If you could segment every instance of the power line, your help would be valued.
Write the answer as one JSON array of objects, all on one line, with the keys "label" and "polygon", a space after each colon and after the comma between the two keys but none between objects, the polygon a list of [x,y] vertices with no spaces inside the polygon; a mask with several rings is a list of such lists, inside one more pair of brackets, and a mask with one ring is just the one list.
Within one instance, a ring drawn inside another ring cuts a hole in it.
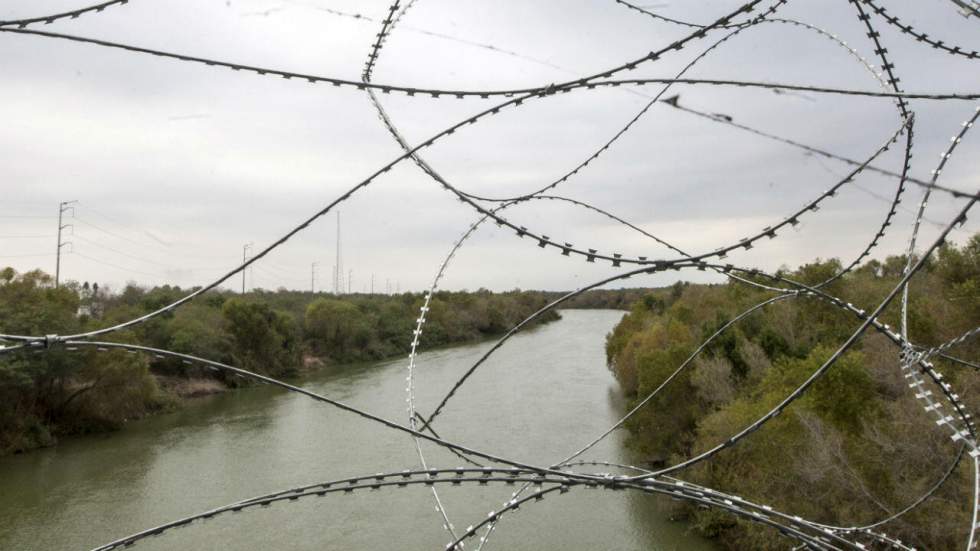
[{"label": "power line", "polygon": [[71,254],[96,263],[100,265],[140,275],[149,276],[155,278],[161,277],[159,274],[133,269],[83,254],[77,251],[73,251]]},{"label": "power line", "polygon": [[34,254],[29,254],[7,255],[0,255],[0,258],[24,258],[45,257],[49,257],[56,256],[55,253],[38,253]]},{"label": "power line", "polygon": [[73,237],[81,240],[89,244],[110,252],[124,256],[131,259],[162,267],[169,268],[170,266],[162,263],[131,254],[105,245],[91,239],[86,238],[82,235],[74,234]]},{"label": "power line", "polygon": [[[213,260],[213,255],[205,255],[189,253],[183,250],[175,249],[168,245],[163,245],[153,242],[138,240],[105,228],[86,219],[76,216],[74,221],[109,236],[129,243],[138,246],[142,249],[153,249],[164,255],[171,256],[179,256],[190,259],[199,260]],[[91,210],[93,210],[89,207],[82,207]]]},{"label": "power line", "polygon": [[[125,231],[133,231],[131,224],[126,223],[112,216],[110,216],[86,203],[79,204],[84,212],[90,212],[100,217],[111,224]],[[142,245],[146,244],[170,251],[175,248],[170,244],[162,241],[154,236],[147,230],[144,229],[140,231],[152,241],[142,242],[137,243]]]},{"label": "power line", "polygon": [[[141,247],[145,247],[149,244],[131,238],[110,230],[81,218],[75,217],[77,222],[108,235]],[[159,245],[148,245],[151,246],[159,247]]]}]

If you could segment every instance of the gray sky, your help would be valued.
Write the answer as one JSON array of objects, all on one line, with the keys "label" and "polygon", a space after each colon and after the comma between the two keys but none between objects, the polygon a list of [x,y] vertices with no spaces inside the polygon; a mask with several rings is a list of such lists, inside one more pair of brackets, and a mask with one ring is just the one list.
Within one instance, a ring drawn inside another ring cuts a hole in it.
[{"label": "gray sky", "polygon": [[[53,271],[57,202],[76,199],[72,253],[63,257],[62,278],[121,285],[126,282],[205,284],[240,262],[244,242],[265,246],[400,153],[361,91],[239,72],[46,38],[2,33],[0,39],[4,86],[0,87],[0,161],[5,171],[0,196],[0,265]],[[691,252],[713,250],[776,222],[837,181],[848,167],[659,104],[603,156],[553,192],[597,205]],[[663,46],[689,32],[607,1],[492,2],[471,0],[419,0],[388,39],[374,74],[374,82],[432,87],[482,89],[545,85],[609,68]],[[132,0],[128,5],[40,28],[200,56],[313,74],[358,79],[379,23],[331,14],[323,7],[380,19],[388,3],[329,0]],[[590,155],[641,109],[647,99],[623,88],[587,90],[532,101],[457,132],[423,154],[445,178],[467,192],[498,197],[530,192],[550,182]],[[376,291],[425,289],[448,249],[478,214],[405,162],[341,205],[343,265],[352,271],[354,291],[367,290],[373,273]],[[901,124],[893,104],[885,99],[700,86],[677,86],[681,104],[863,161]],[[690,71],[691,77],[739,79],[875,90],[878,84],[845,50],[808,30],[769,23],[744,32]],[[862,250],[882,220],[897,181],[866,173],[798,227],[728,261],[771,269],[833,255],[848,261]],[[491,224],[479,230],[451,265],[442,286],[452,289],[569,289],[618,272],[610,266],[562,256]],[[544,200],[515,207],[507,218],[558,240],[626,255],[674,258],[665,248],[592,212]],[[980,62],[952,56],[914,41],[874,17],[904,88],[916,92],[980,92]],[[294,238],[251,270],[250,286],[309,289],[313,261],[319,262],[318,288],[330,288],[337,220],[331,213]],[[499,100],[382,96],[382,102],[409,141],[416,143]],[[975,103],[912,101],[916,114],[914,176],[926,179]],[[980,19],[964,19],[947,0],[879,1],[893,13],[930,35],[969,50],[980,49]],[[777,15],[808,22],[834,32],[871,60],[873,49],[847,0],[791,0]],[[939,180],[945,186],[971,191],[980,187],[980,137],[969,134]],[[673,17],[706,23],[739,5],[727,1],[670,2],[654,10]],[[707,39],[624,76],[669,77],[725,32],[715,30]],[[875,256],[902,252],[922,190],[911,185],[895,225]],[[83,0],[17,0],[0,6],[2,20],[51,13],[82,6]],[[713,280],[709,274],[693,272],[628,279],[629,286],[664,285],[676,279]],[[944,223],[958,206],[942,193],[929,203],[927,219]],[[874,164],[899,172],[902,148],[895,148]],[[976,215],[954,236],[959,242],[980,229]],[[659,90],[650,85],[636,91],[650,96]],[[938,230],[926,222],[926,240]]]}]

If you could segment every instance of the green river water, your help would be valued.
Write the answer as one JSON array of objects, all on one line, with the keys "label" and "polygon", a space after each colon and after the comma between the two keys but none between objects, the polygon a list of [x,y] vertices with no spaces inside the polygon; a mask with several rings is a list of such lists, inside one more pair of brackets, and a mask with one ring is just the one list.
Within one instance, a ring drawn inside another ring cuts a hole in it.
[{"label": "green river water", "polygon": [[[177,412],[130,423],[120,432],[65,440],[54,448],[0,459],[0,550],[87,550],[120,537],[197,512],[272,491],[339,478],[419,467],[419,461],[412,438],[304,397],[265,385],[194,400]],[[622,316],[622,311],[562,311],[563,319],[521,334],[506,344],[460,390],[434,425],[441,437],[477,449],[538,465],[550,464],[575,451],[614,422],[623,409],[615,381],[604,365],[604,337]],[[443,549],[449,540],[428,487],[409,487],[314,497],[231,513],[152,537],[131,548],[148,550],[252,550]],[[709,551],[715,547],[665,517],[663,499],[629,492],[580,489],[527,504],[502,519],[485,549]],[[297,384],[398,422],[406,423],[406,359],[322,370]],[[452,384],[493,342],[486,342],[423,353],[418,360],[417,389],[419,411],[429,413]],[[437,487],[457,531],[477,522],[508,500],[517,486]],[[619,430],[586,455],[586,459],[631,463]],[[429,467],[457,467],[463,462],[445,451],[423,445]],[[476,539],[465,548],[476,549]]]}]

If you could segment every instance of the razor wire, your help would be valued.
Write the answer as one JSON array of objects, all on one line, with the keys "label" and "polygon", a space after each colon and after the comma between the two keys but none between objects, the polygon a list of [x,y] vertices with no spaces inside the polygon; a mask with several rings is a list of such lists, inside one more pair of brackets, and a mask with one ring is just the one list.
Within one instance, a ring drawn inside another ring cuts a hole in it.
[{"label": "razor wire", "polygon": [[[859,52],[832,33],[801,21],[768,18],[789,0],[777,0],[759,14],[738,23],[735,18],[757,10],[762,0],[751,0],[706,26],[665,17],[621,0],[615,0],[629,9],[694,31],[668,45],[604,71],[560,83],[526,88],[487,90],[412,87],[395,84],[376,84],[371,80],[385,41],[416,0],[392,2],[371,45],[360,81],[272,69],[97,39],[25,28],[102,11],[129,1],[115,0],[49,16],[0,21],[0,32],[71,41],[257,74],[365,90],[384,125],[404,152],[233,270],[217,280],[157,310],[115,325],[74,335],[1,335],[0,357],[6,354],[45,354],[52,349],[109,351],[118,349],[182,361],[283,388],[412,436],[422,468],[312,484],[245,500],[155,527],[96,548],[100,551],[130,545],[167,530],[232,512],[315,496],[411,486],[429,486],[450,539],[446,550],[459,550],[482,529],[481,549],[503,516],[513,514],[523,505],[578,488],[637,491],[665,495],[766,525],[811,549],[864,549],[875,542],[906,550],[907,545],[875,529],[918,507],[948,481],[965,453],[973,462],[973,497],[967,549],[974,549],[980,498],[980,455],[972,417],[949,382],[928,362],[933,356],[975,367],[972,362],[949,356],[946,351],[980,333],[980,326],[931,349],[911,342],[907,327],[909,283],[980,198],[980,192],[970,193],[940,186],[936,181],[958,145],[980,115],[979,106],[954,138],[928,182],[910,177],[914,121],[908,100],[977,100],[980,92],[923,93],[902,91],[886,49],[864,5],[905,34],[936,49],[973,60],[978,53],[943,43],[901,22],[872,0],[850,0],[881,63],[882,73],[876,72]],[[397,423],[323,395],[263,375],[204,358],[136,344],[93,340],[168,313],[243,271],[405,159],[411,159],[431,180],[480,215],[453,244],[424,296],[413,334],[407,369],[407,424]],[[727,276],[733,285],[750,285],[775,294],[731,318],[699,345],[687,359],[617,423],[564,460],[551,466],[536,466],[509,459],[506,454],[469,448],[437,435],[432,424],[464,382],[517,332],[570,299],[615,281],[683,269],[712,270]],[[902,351],[896,361],[916,400],[960,446],[954,462],[928,491],[900,511],[874,523],[856,527],[831,527],[672,477],[673,473],[710,459],[743,440],[793,404],[869,329],[876,330]],[[655,105],[662,104],[850,165],[852,172],[780,221],[742,239],[710,251],[688,253],[668,241],[588,202],[544,193],[572,177],[610,147]],[[857,328],[807,379],[769,411],[717,446],[673,465],[653,471],[599,461],[573,461],[646,406],[721,335],[758,310],[781,300],[806,298],[824,301],[862,321]],[[431,301],[457,251],[488,220],[539,246],[590,262],[605,261],[615,268],[632,264],[631,270],[590,283],[555,299],[510,329],[456,381],[428,417],[417,410],[415,390],[419,345]],[[597,151],[559,179],[533,193],[495,200],[469,193],[445,180],[420,154],[423,149],[504,109],[580,89],[664,85],[646,106]],[[660,99],[672,86],[722,86],[893,99],[899,110],[900,124],[893,134],[862,162],[679,104],[677,98]],[[866,170],[898,179],[898,186],[882,224],[856,259],[829,279],[811,286],[756,269],[716,262],[739,250],[746,250],[813,213]],[[759,23],[784,22],[820,33],[850,51],[877,79],[882,91],[756,81],[684,77],[687,70],[730,38]],[[640,233],[680,256],[660,259],[577,247],[502,217],[502,210],[540,200],[559,201],[592,211]],[[914,219],[903,277],[869,314],[822,289],[857,267],[887,233],[908,181],[926,190]],[[376,92],[436,97],[504,97],[505,101],[453,125],[414,145],[403,137]],[[458,534],[434,486],[486,485],[490,483],[523,484],[510,500]],[[675,78],[618,79],[617,74],[657,61],[720,29],[733,29],[693,59]],[[922,253],[916,256],[916,238],[932,190],[942,191],[966,204]],[[422,451],[423,441],[445,449],[473,465],[475,458],[509,467],[430,468]],[[907,135],[902,170],[896,173],[873,164],[903,134]],[[900,293],[902,315],[898,333],[879,320],[880,316]],[[635,472],[630,476],[571,469],[590,466],[614,467]],[[929,383],[942,398],[935,399]]]},{"label": "razor wire", "polygon": [[39,24],[51,24],[57,21],[65,19],[75,19],[85,14],[101,12],[107,8],[126,4],[131,0],[110,0],[98,4],[73,10],[50,15],[33,17],[11,20],[0,21],[0,27],[6,27],[15,26],[22,29],[30,25]]}]

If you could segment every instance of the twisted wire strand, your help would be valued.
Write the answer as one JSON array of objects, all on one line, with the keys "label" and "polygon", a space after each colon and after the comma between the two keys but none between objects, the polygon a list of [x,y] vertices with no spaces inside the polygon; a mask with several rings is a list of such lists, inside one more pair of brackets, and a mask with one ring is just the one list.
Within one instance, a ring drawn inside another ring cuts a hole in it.
[{"label": "twisted wire strand", "polygon": [[[689,42],[705,37],[708,30],[728,23],[732,17],[753,11],[763,0],[750,0],[731,13],[720,18],[713,24],[698,30],[672,43],[668,46],[605,71],[558,84],[553,83],[547,86],[521,90],[476,91],[427,89],[370,84],[363,79],[359,81],[317,76],[237,64],[208,58],[190,56],[86,37],[26,29],[0,28],[0,32],[10,32],[86,43],[106,47],[170,58],[178,60],[253,72],[262,75],[279,76],[288,79],[293,78],[304,79],[310,82],[324,82],[340,86],[353,86],[359,89],[375,88],[385,93],[402,92],[412,96],[418,93],[434,96],[451,95],[458,97],[475,96],[486,97],[499,95],[510,96],[553,91],[558,88],[565,88],[571,85],[585,85],[600,78],[610,78],[614,75],[627,70],[635,70],[639,65],[655,60],[672,50],[680,50]],[[386,32],[382,30],[370,55],[376,55],[376,49],[380,47],[380,42]],[[385,19],[384,28],[390,23],[390,17]],[[369,65],[364,74],[370,79]],[[786,0],[777,0],[777,4]]]},{"label": "twisted wire strand", "polygon": [[[949,159],[966,134],[980,116],[980,104],[975,109],[972,117],[963,123],[958,134],[953,136],[948,147],[940,156],[940,161],[936,169],[932,171],[931,184],[937,180]],[[904,270],[907,271],[911,268],[912,260],[919,231],[931,193],[932,186],[926,188],[916,213],[906,253],[907,258]],[[905,285],[902,291],[901,310],[901,324],[903,337],[908,339],[908,308],[909,286]],[[956,219],[953,223],[960,224],[966,221],[965,212],[961,217]]]},{"label": "twisted wire strand", "polygon": [[392,23],[400,4],[399,0],[395,0],[389,7],[387,16],[382,21],[382,26],[379,32],[376,36],[376,40],[372,46],[367,58],[362,76],[362,82],[366,83],[370,82],[375,62],[380,53],[385,37],[389,30],[389,27]]},{"label": "twisted wire strand", "polygon": [[980,364],[964,360],[947,354],[943,352],[936,353],[936,355],[943,359],[947,360],[954,363],[967,366],[972,368],[976,370],[980,370]]},{"label": "twisted wire strand", "polygon": [[963,334],[942,344],[924,351],[920,353],[923,359],[928,359],[938,355],[947,359],[949,358],[944,352],[975,337],[980,334],[980,327],[976,327],[969,330]]},{"label": "twisted wire strand", "polygon": [[[728,79],[683,78],[679,79],[649,78],[602,80],[626,70],[636,69],[641,63],[658,59],[662,53],[654,52],[608,71],[564,83],[526,88],[491,90],[475,90],[417,87],[395,84],[367,84],[362,81],[241,64],[215,59],[170,52],[88,37],[28,29],[1,27],[0,32],[58,39],[145,54],[187,62],[195,63],[287,79],[305,80],[311,83],[323,83],[363,90],[370,88],[385,93],[397,93],[409,96],[421,95],[439,98],[443,96],[460,98],[475,97],[486,99],[493,96],[510,97],[531,94],[535,95],[563,93],[582,88],[638,86],[673,83],[677,84],[725,86],[788,90],[804,92],[905,100],[913,99],[926,100],[954,100],[971,101],[980,99],[980,92],[957,93],[953,92],[885,92],[824,86]],[[753,5],[762,0],[752,0]],[[674,45],[668,49],[679,49]]]},{"label": "twisted wire strand", "polygon": [[826,525],[829,528],[837,531],[848,532],[865,532],[889,523],[916,509],[926,501],[932,497],[950,480],[963,459],[966,449],[966,445],[961,444],[953,461],[940,478],[926,492],[919,496],[909,504],[898,511],[886,517],[872,523],[860,526],[849,527]]},{"label": "twisted wire strand", "polygon": [[[887,50],[882,44],[880,38],[880,33],[872,26],[870,17],[864,10],[859,0],[848,0],[853,6],[857,13],[857,17],[863,24],[866,30],[866,35],[872,42],[875,48],[872,52],[880,59],[882,69],[887,81],[893,90],[897,93],[901,92],[899,85],[899,80],[895,75],[895,65],[889,61]],[[898,104],[899,108],[904,116],[908,117],[907,104],[904,99],[898,98]]]},{"label": "twisted wire strand", "polygon": [[[543,494],[537,492],[521,500],[513,499],[499,510],[491,512],[486,519],[497,519],[504,513],[515,510],[527,502],[536,501],[551,491],[566,493],[573,488],[583,487],[610,490],[636,490],[646,493],[655,493],[727,510],[755,522],[770,525],[789,537],[794,537],[823,549],[838,549],[828,545],[826,531],[766,506],[758,505],[735,496],[676,480],[657,480],[640,483],[627,483],[603,473],[596,474],[588,482],[562,476],[544,476],[532,471],[517,469],[478,469],[456,468],[388,472],[316,483],[246,499],[208,510],[128,535],[91,550],[102,551],[131,546],[149,537],[160,535],[172,529],[187,526],[196,521],[209,521],[226,514],[264,508],[277,503],[285,504],[296,503],[302,498],[351,495],[359,491],[442,485],[452,486],[526,483],[538,486],[548,486]],[[481,525],[468,527],[467,533],[448,545],[447,549],[459,548],[462,541],[474,535]],[[856,545],[837,536],[829,535],[847,548],[858,549]],[[806,531],[818,532],[820,536],[808,535]]]},{"label": "twisted wire strand", "polygon": [[960,8],[964,17],[976,16],[976,17],[980,18],[980,2],[977,0],[949,0],[954,4]]},{"label": "twisted wire strand", "polygon": [[941,40],[936,40],[932,39],[925,33],[918,31],[910,25],[902,23],[898,17],[891,15],[881,6],[874,2],[874,0],[860,0],[876,13],[884,19],[891,25],[897,28],[903,33],[912,36],[916,41],[926,43],[934,48],[945,52],[949,54],[961,56],[971,59],[980,59],[980,53],[975,50],[966,50],[958,46],[950,46],[946,44]]},{"label": "twisted wire strand", "polygon": [[976,17],[980,18],[980,2],[977,0],[949,0],[954,4],[960,8],[964,17],[976,16]]},{"label": "twisted wire strand", "polygon": [[109,0],[98,4],[69,11],[45,16],[41,16],[21,19],[0,21],[0,27],[7,27],[14,26],[23,29],[30,25],[41,24],[51,24],[59,20],[68,19],[75,19],[85,14],[101,12],[107,8],[127,4],[130,0]]},{"label": "twisted wire strand", "polygon": [[[802,541],[816,549],[864,549],[861,545],[843,538],[839,533],[817,527],[798,517],[791,517],[766,506],[759,506],[735,496],[728,496],[716,491],[705,491],[691,490],[682,483],[674,485],[673,491],[660,492],[645,485],[657,482],[653,480],[647,480],[641,483],[628,481],[620,477],[609,477],[611,489],[646,489],[658,493],[664,493],[674,498],[690,501],[709,508],[717,508],[744,517],[748,520],[775,528],[783,535],[796,540]],[[492,511],[478,524],[471,527],[457,540],[446,547],[447,551],[459,550],[464,539],[475,536],[480,528],[497,522],[503,513],[515,510],[522,505],[547,493],[562,490],[566,486],[559,486],[536,491],[523,498],[514,497],[498,510]],[[813,531],[820,535],[810,535],[806,531]],[[786,522],[781,524],[777,519]]]}]

